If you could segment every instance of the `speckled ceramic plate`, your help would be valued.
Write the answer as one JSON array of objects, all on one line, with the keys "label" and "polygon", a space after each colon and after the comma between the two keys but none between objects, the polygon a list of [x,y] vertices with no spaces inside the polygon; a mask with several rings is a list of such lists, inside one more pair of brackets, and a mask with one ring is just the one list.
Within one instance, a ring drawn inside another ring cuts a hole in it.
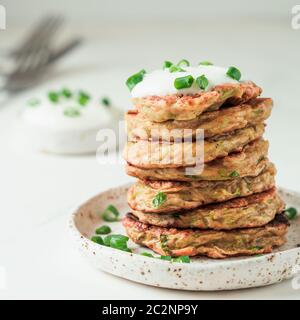
[{"label": "speckled ceramic plate", "polygon": [[[126,199],[126,193],[129,186],[127,185],[108,190],[98,195],[83,204],[72,213],[69,223],[71,234],[80,250],[96,268],[120,277],[148,285],[167,288],[186,290],[227,290],[263,286],[279,282],[292,276],[293,267],[300,264],[300,217],[293,220],[289,229],[287,243],[270,254],[260,256],[232,258],[221,260],[214,260],[206,258],[192,258],[190,264],[164,261],[143,256],[137,254],[148,250],[129,242],[129,248],[134,248],[133,253],[129,253],[96,244],[88,240],[94,233],[95,229],[103,223],[99,214],[110,204],[114,204],[123,215],[129,211]],[[279,189],[288,206],[300,207],[300,194],[283,189]],[[110,223],[113,233],[125,234],[120,222]]]}]

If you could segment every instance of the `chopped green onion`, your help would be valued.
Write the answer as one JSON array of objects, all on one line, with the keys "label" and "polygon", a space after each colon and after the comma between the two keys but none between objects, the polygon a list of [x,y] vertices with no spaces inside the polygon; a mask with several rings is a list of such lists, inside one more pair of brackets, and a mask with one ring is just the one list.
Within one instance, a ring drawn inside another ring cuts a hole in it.
[{"label": "chopped green onion", "polygon": [[111,106],[111,102],[109,98],[105,97],[104,96],[101,100],[102,105],[107,106],[105,107],[110,107]]},{"label": "chopped green onion", "polygon": [[72,97],[72,93],[69,89],[65,88],[63,88],[61,92],[62,96],[64,96],[66,98],[71,98]]},{"label": "chopped green onion", "polygon": [[110,240],[112,236],[113,235],[108,235],[110,236],[106,236],[104,239],[104,245],[106,246],[110,246]]},{"label": "chopped green onion", "polygon": [[110,235],[105,237],[104,240],[104,245],[120,250],[128,252],[131,252],[131,249],[128,248],[127,243],[127,241],[130,239],[126,236],[118,234],[114,235]]},{"label": "chopped green onion", "polygon": [[175,88],[178,89],[190,88],[192,85],[194,81],[194,78],[190,75],[187,76],[178,78],[175,79],[174,84]]},{"label": "chopped green onion", "polygon": [[79,94],[78,99],[78,103],[82,106],[86,106],[90,99],[91,98],[90,95],[83,91],[80,91]]},{"label": "chopped green onion", "polygon": [[166,194],[162,192],[158,192],[154,198],[153,197],[152,203],[154,208],[158,208],[159,207],[167,200],[167,196]]},{"label": "chopped green onion", "polygon": [[285,210],[285,214],[288,219],[292,220],[296,217],[298,213],[296,208],[292,207],[289,208]]},{"label": "chopped green onion", "polygon": [[111,228],[109,226],[105,225],[102,226],[96,229],[95,233],[98,234],[107,234],[111,233]]},{"label": "chopped green onion", "polygon": [[151,254],[147,252],[144,252],[140,254],[143,256],[154,258],[155,257]]},{"label": "chopped green onion", "polygon": [[163,69],[167,69],[171,67],[173,64],[172,62],[168,61],[164,61],[163,68]]},{"label": "chopped green onion", "polygon": [[198,65],[202,65],[209,66],[214,64],[208,61],[201,61],[201,63],[200,61]]},{"label": "chopped green onion", "polygon": [[126,242],[130,239],[128,237],[120,234],[112,234],[114,235],[109,235],[104,238],[104,244],[108,246],[110,246],[111,241],[112,239],[117,240],[121,242]]},{"label": "chopped green onion", "polygon": [[28,105],[28,106],[32,107],[36,107],[36,106],[40,105],[40,100],[35,98],[30,99],[27,103]]},{"label": "chopped green onion", "polygon": [[206,75],[202,75],[196,78],[196,82],[200,89],[205,90],[207,87],[209,83],[208,79],[204,76]]},{"label": "chopped green onion", "polygon": [[173,259],[173,262],[179,262],[186,263],[190,263],[190,257],[188,256],[180,256],[178,257]]},{"label": "chopped green onion", "polygon": [[240,176],[238,172],[236,171],[232,171],[229,175],[229,177],[239,177]]},{"label": "chopped green onion", "polygon": [[82,106],[86,106],[89,100],[86,98],[82,96],[81,95],[78,99],[78,103]]},{"label": "chopped green onion", "polygon": [[91,241],[92,241],[100,245],[103,245],[104,243],[104,242],[101,236],[93,236],[91,237]]},{"label": "chopped green onion", "polygon": [[128,239],[126,240],[121,239],[117,237],[112,237],[110,240],[110,247],[121,250],[126,250],[128,249],[127,244]]},{"label": "chopped green onion", "polygon": [[75,108],[69,108],[64,110],[64,115],[68,117],[73,117],[71,118],[79,117],[81,115],[80,111]]},{"label": "chopped green onion", "polygon": [[79,91],[79,96],[85,97],[86,99],[90,99],[91,97],[88,93],[82,90]]},{"label": "chopped green onion", "polygon": [[51,91],[48,93],[48,97],[51,102],[56,103],[59,101],[59,94],[57,92]]},{"label": "chopped green onion", "polygon": [[172,257],[170,256],[160,256],[161,261],[162,260],[171,261],[172,259]]},{"label": "chopped green onion", "polygon": [[189,67],[190,65],[189,61],[185,59],[183,59],[181,60],[177,63],[178,68],[179,67]]},{"label": "chopped green onion", "polygon": [[119,220],[119,212],[115,206],[111,205],[109,205],[104,211],[102,214],[102,217],[104,221],[109,222],[114,222]]},{"label": "chopped green onion", "polygon": [[179,72],[184,72],[187,71],[178,66],[174,65],[172,65],[169,69],[170,73]]},{"label": "chopped green onion", "polygon": [[241,72],[236,68],[232,66],[230,67],[229,67],[226,74],[231,78],[235,80],[239,81],[241,77]]},{"label": "chopped green onion", "polygon": [[142,70],[128,78],[126,82],[126,84],[130,91],[132,91],[132,90],[137,84],[143,80],[144,76],[146,73],[146,71],[144,69]]}]

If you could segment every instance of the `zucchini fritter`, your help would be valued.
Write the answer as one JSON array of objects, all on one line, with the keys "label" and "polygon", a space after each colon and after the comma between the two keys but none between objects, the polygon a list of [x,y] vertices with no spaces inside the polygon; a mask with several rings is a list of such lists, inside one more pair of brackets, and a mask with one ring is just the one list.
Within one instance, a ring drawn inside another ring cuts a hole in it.
[{"label": "zucchini fritter", "polygon": [[273,220],[276,214],[281,213],[284,209],[284,203],[276,192],[275,188],[270,189],[270,190],[245,197],[233,199],[225,202],[203,206],[192,210],[179,211],[172,213],[147,213],[140,211],[133,210],[132,214],[136,216],[141,222],[161,227],[190,228],[210,229],[219,230],[230,230],[240,228],[246,228],[262,226]]},{"label": "zucchini fritter", "polygon": [[203,180],[231,180],[237,178],[235,177],[255,176],[259,175],[269,164],[269,160],[267,158],[268,149],[269,145],[268,141],[259,139],[245,146],[241,152],[231,154],[226,157],[222,158],[206,163],[205,163],[203,171],[198,173],[196,171],[193,175],[187,174],[186,167],[172,168],[153,168],[149,169],[136,167],[129,163],[127,164],[126,169],[127,174],[138,178],[142,180],[152,180],[175,181],[187,181],[187,182]]},{"label": "zucchini fritter", "polygon": [[[233,180],[217,181],[174,182],[170,181],[139,181],[132,185],[128,192],[128,205],[134,210],[157,213],[173,212],[175,211],[193,209],[202,205],[217,202],[223,202],[235,198],[248,196],[252,194],[262,192],[275,186],[275,177],[276,171],[274,165],[271,164],[266,170],[256,177],[239,177]],[[153,201],[158,193],[164,193],[166,200],[158,206],[153,205]]]},{"label": "zucchini fritter", "polygon": [[273,248],[284,244],[286,240],[285,236],[287,232],[288,222],[283,214],[277,215],[273,221],[262,227],[253,228],[239,229],[228,231],[189,229],[163,228],[142,223],[138,219],[129,213],[123,220],[123,224],[129,237],[136,243],[150,248],[157,253],[162,255],[177,256],[187,255],[189,256],[204,255],[213,258],[223,258],[242,255],[253,255],[272,252]]},{"label": "zucchini fritter", "polygon": [[166,96],[148,96],[140,98],[133,98],[132,101],[134,106],[148,119],[155,122],[163,122],[171,119],[182,120],[190,120],[195,118],[204,112],[218,110],[225,102],[232,105],[237,105],[246,102],[259,96],[263,90],[259,87],[250,81],[236,84],[229,83],[218,85],[211,89],[211,90],[192,95],[183,95],[177,94]]},{"label": "zucchini fritter", "polygon": [[206,138],[224,134],[235,130],[244,128],[248,126],[255,125],[264,121],[270,116],[273,105],[272,99],[268,98],[258,98],[241,105],[222,108],[218,111],[206,112],[194,119],[185,121],[183,120],[171,120],[159,123],[150,121],[142,114],[133,109],[125,114],[128,141],[147,140],[151,139],[155,140],[170,141],[196,138],[196,129],[203,129]]}]

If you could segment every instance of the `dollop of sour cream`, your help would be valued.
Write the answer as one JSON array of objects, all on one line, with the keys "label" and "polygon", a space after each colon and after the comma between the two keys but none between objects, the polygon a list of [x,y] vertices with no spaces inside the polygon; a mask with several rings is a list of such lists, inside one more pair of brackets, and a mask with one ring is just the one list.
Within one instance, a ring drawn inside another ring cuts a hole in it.
[{"label": "dollop of sour cream", "polygon": [[46,94],[38,99],[36,104],[27,104],[17,121],[19,136],[23,145],[31,149],[53,153],[62,154],[80,154],[94,152],[97,148],[99,144],[96,139],[100,129],[113,129],[117,123],[117,118],[112,109],[113,106],[107,107],[101,104],[99,97],[97,98],[90,97],[84,105],[80,105],[76,97],[66,98],[60,96],[59,101],[55,102],[50,101]]},{"label": "dollop of sour cream", "polygon": [[[53,103],[46,98],[40,100],[40,105],[31,107],[32,106],[27,106],[22,115],[23,120],[27,123],[37,127],[47,128],[50,130],[57,131],[76,130],[83,131],[93,129],[97,129],[108,126],[111,120],[111,115],[105,106],[100,105],[98,101],[91,99],[86,106],[81,106],[73,107],[74,103],[68,100],[63,100],[57,103]],[[67,110],[75,110],[79,112],[78,115],[72,116],[64,115]]]},{"label": "dollop of sour cream", "polygon": [[228,83],[239,83],[239,81],[233,79],[226,74],[228,69],[228,68],[221,67],[212,65],[200,65],[196,67],[183,67],[184,72],[175,72],[171,73],[168,69],[160,70],[156,70],[151,72],[144,75],[143,81],[140,82],[132,89],[131,94],[132,98],[136,98],[154,95],[160,96],[174,94],[178,93],[187,94],[195,94],[203,91],[194,81],[193,85],[189,88],[181,89],[176,89],[174,85],[174,81],[176,78],[183,77],[190,75],[195,79],[203,74],[208,79],[209,83],[208,87],[204,90],[208,90],[217,85]]}]

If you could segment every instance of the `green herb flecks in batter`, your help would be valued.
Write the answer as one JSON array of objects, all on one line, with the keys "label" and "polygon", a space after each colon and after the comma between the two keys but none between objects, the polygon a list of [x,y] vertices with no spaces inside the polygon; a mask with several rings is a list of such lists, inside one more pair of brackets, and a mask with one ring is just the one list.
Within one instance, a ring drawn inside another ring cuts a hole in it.
[{"label": "green herb flecks in batter", "polygon": [[263,110],[261,109],[256,109],[258,110],[254,110],[252,111],[255,116],[261,116],[259,115],[263,114]]},{"label": "green herb flecks in batter", "polygon": [[226,178],[224,177],[228,177],[228,175],[227,170],[223,169],[220,169],[218,172],[218,173],[220,176],[221,177]]},{"label": "green herb flecks in batter", "polygon": [[198,180],[199,179],[199,175],[191,175],[185,174],[184,176],[185,178],[189,178],[193,180]]},{"label": "green herb flecks in batter", "polygon": [[263,247],[261,246],[253,246],[249,248],[249,250],[253,250],[254,251],[263,249]]},{"label": "green herb flecks in batter", "polygon": [[160,243],[161,247],[165,253],[166,251],[167,255],[170,251],[168,247],[168,240],[169,240],[167,235],[162,234],[161,236],[160,234]]},{"label": "green herb flecks in batter", "polygon": [[156,208],[160,207],[167,199],[167,195],[166,194],[162,192],[158,192],[152,201],[153,207]]},{"label": "green herb flecks in batter", "polygon": [[229,177],[233,177],[231,178],[235,177],[239,177],[240,176],[238,172],[236,171],[232,171],[231,173],[230,171]]}]

